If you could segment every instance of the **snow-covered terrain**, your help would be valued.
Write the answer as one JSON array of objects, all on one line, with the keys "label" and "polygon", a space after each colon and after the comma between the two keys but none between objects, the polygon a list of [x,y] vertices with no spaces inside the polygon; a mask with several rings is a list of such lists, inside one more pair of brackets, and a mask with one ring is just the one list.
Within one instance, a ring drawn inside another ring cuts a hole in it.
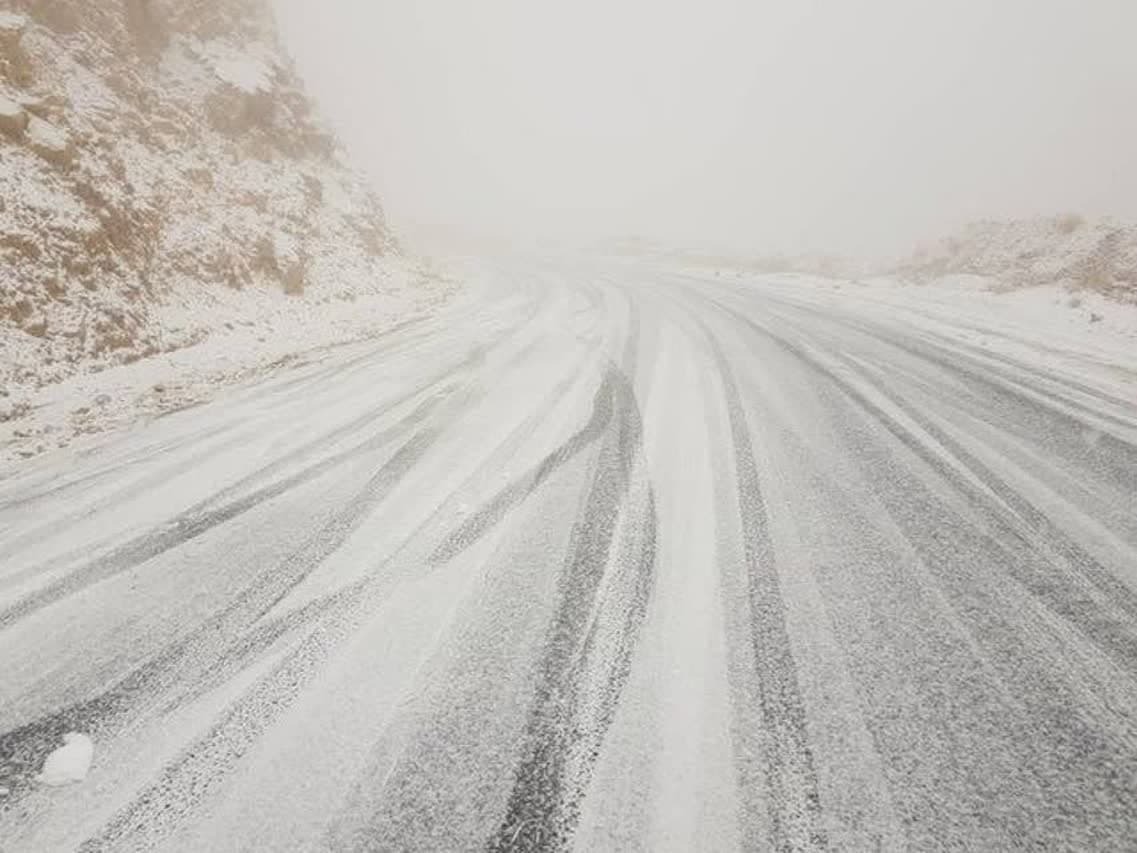
[{"label": "snow-covered terrain", "polygon": [[[1115,369],[1130,363],[1137,352],[1137,303],[1122,302],[1096,291],[1074,291],[1062,284],[1046,284],[1007,289],[998,278],[974,275],[942,275],[919,284],[894,275],[847,278],[798,273],[758,274],[728,266],[709,269],[703,264],[678,266],[697,276],[711,275],[723,282],[761,279],[767,288],[775,287],[787,298],[819,306],[838,306],[851,310],[886,310],[898,319],[937,330],[939,334],[965,343],[1014,354],[1041,365],[1084,374],[1099,383],[1125,373]],[[1137,394],[1137,387],[1124,383],[1118,392]],[[676,268],[670,264],[662,264],[660,271]]]},{"label": "snow-covered terrain", "polygon": [[952,275],[976,275],[996,279],[1005,290],[1058,284],[1074,291],[1102,295],[1118,301],[1137,303],[1137,225],[1105,219],[1091,220],[1073,214],[1063,216],[1022,220],[977,222],[934,245],[921,249],[897,266],[895,273],[924,282]]},{"label": "snow-covered terrain", "polygon": [[320,123],[278,41],[264,0],[16,0],[0,16],[0,852],[95,851],[1122,850],[1137,840],[1137,234],[1137,229],[1075,218],[981,225],[887,270],[807,255],[746,260],[627,242],[584,254],[545,249],[426,262],[399,250],[376,199]]},{"label": "snow-covered terrain", "polygon": [[97,371],[77,372],[54,383],[17,386],[0,395],[0,468],[117,428],[124,428],[209,399],[231,386],[257,381],[270,374],[322,360],[339,347],[368,340],[392,328],[431,315],[453,295],[458,283],[428,270],[416,262],[390,258],[372,280],[346,280],[333,294],[309,295],[305,299],[280,298],[247,289],[192,289],[167,299],[152,310],[158,324],[166,328],[186,328],[208,316],[211,327],[196,343]]},{"label": "snow-covered terrain", "polygon": [[[452,267],[469,285],[435,315],[136,429],[22,462],[0,481],[0,788],[0,837],[5,850],[894,850],[1127,849],[1137,828],[1137,459],[1137,348],[1066,306],[1036,306],[1054,325],[992,292],[714,272],[657,263],[549,258]],[[72,733],[89,737],[94,754],[69,752],[53,760]]]},{"label": "snow-covered terrain", "polygon": [[[74,390],[101,385],[92,373],[144,361],[185,362],[174,354],[214,337],[214,355],[189,355],[194,371],[219,377],[220,338],[230,342],[232,370],[261,368],[287,353],[353,338],[405,316],[430,310],[451,289],[401,256],[375,195],[348,164],[337,142],[321,123],[278,39],[268,5],[260,0],[52,0],[15,0],[0,17],[0,445],[6,455],[25,455],[67,440],[76,410],[99,411],[104,389],[80,400]],[[148,367],[140,371],[169,386],[198,383],[201,378]],[[80,431],[96,428],[101,420],[80,413]],[[66,398],[72,409],[43,408]]]}]

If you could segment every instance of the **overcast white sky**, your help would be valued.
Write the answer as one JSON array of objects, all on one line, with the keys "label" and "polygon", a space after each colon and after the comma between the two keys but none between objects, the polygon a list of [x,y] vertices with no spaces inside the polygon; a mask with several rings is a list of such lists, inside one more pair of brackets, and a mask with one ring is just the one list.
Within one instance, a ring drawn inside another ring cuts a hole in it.
[{"label": "overcast white sky", "polygon": [[1137,219],[1137,0],[561,0],[275,0],[286,39],[313,92],[360,164],[375,178],[394,224],[461,224],[518,237],[557,232],[580,238],[639,235],[690,244],[727,245],[756,250],[901,251],[971,219],[1078,211]]}]

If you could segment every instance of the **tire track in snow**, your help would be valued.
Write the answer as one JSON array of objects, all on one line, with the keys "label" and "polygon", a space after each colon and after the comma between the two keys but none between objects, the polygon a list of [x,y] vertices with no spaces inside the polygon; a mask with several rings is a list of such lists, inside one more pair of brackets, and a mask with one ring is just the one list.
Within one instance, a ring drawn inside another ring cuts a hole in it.
[{"label": "tire track in snow", "polygon": [[[84,851],[155,846],[163,840],[221,784],[272,722],[288,709],[308,682],[318,674],[327,658],[359,625],[369,600],[365,593],[374,591],[375,580],[364,579],[332,595],[325,605],[314,608],[314,614],[323,617],[288,656],[225,709],[217,721],[162,768],[159,776],[116,813],[98,833],[79,847]],[[440,424],[423,428],[373,477],[363,495],[359,496],[346,515],[338,514],[329,521],[332,537],[312,543],[318,560],[297,559],[297,566],[306,575],[339,546],[373,508],[417,462],[443,432]],[[303,578],[295,573],[284,580],[288,588],[256,591],[245,604],[254,618],[270,608]],[[455,405],[467,405],[480,392],[470,391]]]},{"label": "tire track in snow", "polygon": [[[607,371],[595,393],[590,417],[587,423],[564,443],[548,454],[534,467],[501,490],[441,542],[429,558],[433,565],[450,560],[475,543],[562,467],[601,438],[613,418],[615,389],[611,371]],[[576,379],[574,375],[564,382],[562,390],[567,390],[567,385]]]},{"label": "tire track in snow", "polygon": [[[1057,830],[1065,838],[1083,837],[1083,844],[1093,845],[1088,826],[1112,824],[1113,838],[1131,831],[1131,816],[1137,813],[1137,796],[1123,780],[1133,778],[1137,766],[1118,742],[1069,709],[1072,703],[1087,701],[1055,678],[1053,666],[1039,669],[1034,662],[1040,656],[1025,644],[1023,615],[1016,624],[991,603],[988,581],[967,574],[962,567],[986,566],[1074,626],[1133,677],[1131,650],[1137,640],[1130,620],[1087,597],[1087,590],[1054,563],[1052,555],[1038,549],[1036,537],[1027,537],[1006,508],[978,489],[856,387],[795,344],[747,319],[744,323],[785,350],[919,458],[985,515],[997,536],[976,528],[936,495],[896,455],[849,421],[846,408],[825,395],[830,419],[873,486],[874,491],[969,630],[973,641],[987,651],[983,664],[1022,700],[999,708],[999,697],[977,692],[970,707],[945,720],[943,732],[924,731],[929,746],[939,737],[976,739],[965,751],[976,767],[958,771],[956,801],[972,797],[987,783],[982,767],[984,746],[1004,762],[1016,763],[1022,778],[1013,810],[988,816],[993,797],[975,802],[970,833],[994,844],[1014,838],[1042,841]],[[873,720],[878,748],[892,767],[908,763],[912,750],[886,734],[892,720]],[[933,439],[947,438],[928,419],[875,382],[877,389],[930,432]],[[997,477],[952,441],[944,449],[965,454],[961,461],[983,482]],[[1003,717],[999,732],[985,746],[983,721],[989,714]],[[953,670],[945,647],[937,681],[951,680]],[[1034,732],[1047,731],[1046,751],[1031,750]],[[1084,785],[1092,784],[1099,795],[1093,810],[1086,807]],[[924,829],[943,839],[960,829],[933,825]],[[911,793],[903,781],[899,790],[902,801]],[[941,778],[939,794],[947,793],[947,779]],[[1023,500],[1004,485],[1005,496]],[[1053,808],[1045,822],[1040,815]]]},{"label": "tire track in snow", "polygon": [[[1048,628],[1030,608],[1007,609],[1017,590],[1037,596],[1040,587],[1028,574],[1054,572],[1024,539],[1013,545],[1013,534],[995,537],[975,527],[929,489],[888,447],[851,422],[846,407],[830,401],[830,418],[853,451],[876,496],[918,556],[982,657],[967,665],[967,651],[956,652],[957,668],[946,645],[938,648],[933,671],[917,677],[917,667],[904,667],[923,690],[937,695],[957,683],[967,706],[946,705],[953,711],[936,724],[924,722],[919,741],[934,752],[950,743],[960,755],[938,761],[951,767],[951,775],[937,776],[934,795],[962,805],[970,798],[968,835],[994,845],[1010,844],[1011,839],[1042,845],[1051,832],[1073,839],[1095,824],[1120,823],[1123,833],[1137,807],[1132,791],[1122,780],[1132,778],[1137,769],[1116,740],[1071,708],[1086,702],[1037,648],[1040,642],[1054,649]],[[878,747],[889,759],[889,767],[911,766],[912,748],[888,732],[891,725],[877,717]],[[928,781],[906,776],[893,779],[899,798],[917,797],[918,807],[909,802],[908,815],[913,821],[928,794]],[[938,824],[939,815],[924,815],[923,834],[947,839],[964,827]],[[1082,595],[1058,578],[1045,586],[1060,593],[1059,600]],[[1014,797],[1008,797],[998,779],[1015,778]],[[1086,809],[1085,785],[1096,790],[1094,809]],[[999,685],[984,686],[983,669],[993,674]],[[1045,749],[1038,749],[1037,732],[1046,732]],[[998,728],[990,728],[990,719],[999,719]]]},{"label": "tire track in snow", "polygon": [[63,599],[76,594],[100,582],[136,567],[166,552],[183,545],[219,526],[235,519],[264,503],[282,495],[386,444],[425,418],[438,403],[437,398],[425,402],[395,425],[354,446],[273,484],[212,510],[186,513],[155,531],[150,531],[120,546],[103,556],[21,599],[0,612],[0,631],[25,618]]},{"label": "tire track in snow", "polygon": [[[229,705],[213,725],[164,766],[159,775],[92,838],[88,839],[81,849],[97,850],[153,846],[169,836],[219,787],[275,719],[285,712],[341,645],[358,630],[392,583],[381,569],[404,558],[402,548],[368,576],[244,636],[235,644],[246,657],[292,630],[307,629],[307,633],[279,664]],[[515,366],[528,348],[507,361],[504,370]],[[470,389],[466,395],[470,400],[482,396],[481,391]],[[412,534],[410,540],[423,533],[421,528]],[[209,679],[204,670],[196,677]],[[440,432],[441,426],[427,429]]]},{"label": "tire track in snow", "polygon": [[[630,300],[620,368],[610,365],[601,383],[610,389],[611,412],[591,485],[572,528],[568,553],[558,581],[558,605],[542,653],[537,687],[523,737],[523,754],[500,828],[486,845],[491,850],[565,847],[570,843],[595,762],[616,709],[646,611],[654,575],[657,519],[651,485],[633,482],[637,457],[642,451],[642,424],[634,387],[640,338],[640,316]],[[605,630],[617,640],[605,649],[598,640],[598,630]],[[593,708],[583,706],[590,687]]]},{"label": "tire track in snow", "polygon": [[[501,582],[500,571],[512,576],[522,589],[503,591],[501,596],[524,595],[529,583],[548,585],[539,575],[554,575],[546,561],[563,553],[559,547],[553,552],[535,549],[525,570],[513,567],[486,570],[470,564],[447,572],[490,572],[480,582],[482,590],[463,607],[463,622],[493,636],[487,658],[435,677],[442,681],[425,692],[438,694],[431,702],[420,693],[414,701],[418,711],[404,710],[369,750],[371,756],[353,787],[350,803],[333,823],[327,845],[335,849],[451,849],[472,836],[489,836],[501,815],[483,800],[492,787],[501,798],[502,809],[509,794],[500,771],[492,781],[465,777],[463,773],[490,761],[509,774],[514,767],[498,748],[488,747],[486,738],[500,728],[502,716],[523,715],[522,699],[499,711],[488,706],[503,701],[503,685],[510,684],[527,696],[531,691],[529,653],[539,645],[511,646],[501,638],[528,620],[527,634],[541,629],[529,616],[501,611],[501,600],[488,601],[488,589]],[[562,458],[570,446],[576,452],[550,471],[542,462],[494,496],[517,495],[514,488],[529,485],[501,520],[509,529],[493,553],[533,534],[526,522],[512,522],[523,503],[549,504],[544,489],[560,478],[565,468],[574,467],[571,479],[584,478],[594,465],[577,441],[590,424],[612,422],[612,384],[601,374],[594,391],[584,425],[545,458]],[[423,542],[397,561],[431,574],[442,569],[439,554],[451,560],[456,534],[468,528],[443,524],[439,536],[434,531],[453,514],[445,508],[466,491],[461,485],[410,538]],[[485,480],[483,472],[498,472],[504,461],[550,417],[570,386],[580,381],[580,364],[492,451],[466,484],[477,485]],[[422,821],[422,813],[453,814],[453,821]],[[495,611],[491,622],[481,627],[487,608]],[[539,485],[532,482],[536,471],[547,471]],[[502,686],[487,682],[492,672],[502,679]],[[603,428],[590,442],[594,446],[608,431]],[[476,530],[483,535],[490,529],[479,523]],[[486,748],[494,751],[494,759],[486,759]],[[567,531],[553,536],[568,541]],[[492,497],[482,508],[495,506]],[[589,355],[582,364],[594,364]]]},{"label": "tire track in snow", "polygon": [[[194,684],[223,659],[231,642],[283,598],[347,540],[369,514],[384,499],[441,434],[439,426],[421,428],[398,449],[346,506],[330,514],[318,531],[295,552],[256,579],[225,608],[208,619],[185,638],[172,644],[99,696],[0,735],[0,763],[17,771],[0,782],[26,784],[28,771],[38,765],[66,731],[91,731],[101,738],[119,731],[165,692],[181,684]],[[405,431],[406,424],[400,424],[389,431]],[[425,418],[429,410],[420,413],[418,419]]]},{"label": "tire track in snow", "polygon": [[524,735],[524,750],[502,825],[488,844],[490,850],[530,849],[534,844],[550,850],[569,844],[592,769],[617,706],[651,592],[655,554],[655,510],[650,485],[633,483],[635,461],[642,442],[642,425],[630,381],[613,366],[603,382],[610,390],[613,413],[596,464],[596,473],[573,530],[566,560],[560,576],[559,603],[542,652],[539,681]]},{"label": "tire track in snow", "polygon": [[[755,757],[748,753],[737,755],[739,782],[749,784],[758,776],[764,777],[768,788],[770,844],[776,850],[826,849],[827,839],[822,819],[817,777],[806,728],[804,702],[797,679],[797,669],[786,623],[786,607],[782,597],[775,555],[769,531],[761,485],[742,401],[732,370],[712,332],[704,327],[723,387],[734,454],[737,491],[737,510],[740,518],[745,575],[746,602],[728,601],[728,608],[746,607],[755,670],[750,676],[760,702],[763,731],[758,737],[758,750],[764,766],[759,772],[745,765]],[[745,695],[747,687],[732,687],[735,696]]]},{"label": "tire track in snow", "polygon": [[[1096,409],[1002,371],[995,370],[973,357],[915,337],[901,335],[866,322],[842,317],[825,317],[828,323],[862,334],[876,343],[892,347],[924,364],[931,364],[958,380],[971,391],[977,404],[982,406],[985,420],[995,420],[1024,440],[1044,443],[1048,452],[1090,468],[1121,490],[1130,487],[1129,472],[1137,468],[1137,445],[1085,422],[1069,410],[1128,429],[1137,426],[1134,420]],[[1083,437],[1087,429],[1097,434],[1093,442],[1087,443]],[[1096,392],[1105,401],[1116,404],[1120,401]],[[1014,362],[1004,357],[1001,362],[1013,366]],[[1121,474],[1116,463],[1122,459]]]},{"label": "tire track in snow", "polygon": [[[860,390],[792,342],[749,320],[744,320],[753,331],[774,342],[829,381],[892,434],[900,442],[964,495],[972,506],[983,509],[993,528],[1002,535],[991,539],[991,548],[1009,556],[1004,563],[1005,570],[1059,617],[1073,624],[1128,672],[1137,675],[1137,635],[1132,628],[1133,617],[1137,615],[1137,593],[1058,529],[1051,521],[924,416],[901,401],[902,410],[994,492],[1001,503],[976,488],[927,446],[926,441],[912,434],[868,398]],[[1037,547],[1039,538],[1062,558],[1065,569]],[[1079,580],[1096,590],[1102,597],[1096,602]],[[897,403],[894,395],[888,395],[890,402]]]},{"label": "tire track in snow", "polygon": [[[347,424],[309,442],[244,477],[236,483],[203,499],[155,529],[139,535],[99,558],[110,564],[123,559],[122,570],[128,570],[221,524],[238,517],[258,505],[321,476],[349,459],[353,454],[365,452],[375,444],[373,439],[366,440],[353,447],[318,462],[286,478],[225,504],[226,500],[247,491],[249,487],[312,457],[321,449],[365,428],[383,414],[428,391],[432,385],[403,396],[396,402],[367,411]],[[167,485],[172,478],[201,464],[232,446],[248,440],[246,436],[240,435],[216,447],[211,447],[181,463],[139,483],[134,483],[116,493],[100,496],[99,505],[115,505],[120,497],[137,496]],[[12,542],[1,554],[35,544],[56,534],[60,527],[98,512],[98,508],[86,507],[78,513],[51,519],[50,523]],[[24,570],[0,580],[0,588],[18,583],[73,562],[76,555],[72,552]],[[0,631],[8,624],[6,611],[0,611]],[[159,549],[146,558],[145,542]],[[92,562],[75,570],[80,573],[92,569]],[[101,575],[95,570],[95,577],[101,579],[114,575]],[[79,553],[86,553],[98,546],[89,546]],[[13,617],[15,621],[35,610]],[[176,542],[179,531],[186,537]],[[88,585],[80,582],[76,592]],[[57,582],[61,587],[67,582],[65,578]]]},{"label": "tire track in snow", "polygon": [[[209,445],[175,462],[122,487],[99,495],[96,507],[85,505],[77,511],[53,517],[48,521],[6,541],[0,548],[0,560],[7,558],[23,549],[47,540],[58,534],[59,527],[81,521],[86,517],[97,511],[97,506],[114,505],[160,486],[185,473],[196,469],[214,457],[248,441],[247,434],[237,433],[215,444]],[[57,486],[42,493],[18,502],[21,508],[51,494],[63,492],[80,483],[71,483]],[[97,480],[104,476],[117,474],[135,463],[128,462],[83,480]],[[0,506],[0,513],[18,503]],[[209,436],[200,436],[197,444],[205,443]]]},{"label": "tire track in snow", "polygon": [[[1132,617],[1137,618],[1137,593],[1072,539],[1031,502],[919,410],[888,389],[878,378],[863,370],[859,365],[845,359],[846,363],[861,376],[864,381],[920,427],[1003,502],[1004,508],[986,501],[990,511],[999,514],[1005,528],[1025,526],[1036,538],[1067,562],[1072,569],[1100,591],[1103,597],[1122,609]],[[981,497],[955,474],[952,484],[961,491],[970,490],[969,497],[978,503]],[[1137,471],[1136,463],[1131,471]]]},{"label": "tire track in snow", "polygon": [[[287,456],[251,473],[235,484],[207,498],[160,528],[140,535],[0,611],[0,631],[41,609],[115,575],[129,570],[235,519],[265,502],[274,499],[378,448],[420,423],[454,391],[459,380],[469,382],[470,371],[485,360],[486,348],[476,347],[459,366],[442,371],[420,387],[359,416],[347,424],[302,446]],[[450,385],[439,390],[391,427],[382,430],[360,443],[317,462],[282,480],[269,484],[219,507],[209,508],[285,467],[309,456],[328,443],[351,434],[384,413],[428,392],[449,379]],[[20,576],[32,576],[50,568],[50,564],[23,571]]]},{"label": "tire track in snow", "polygon": [[[227,422],[190,435],[153,443],[130,453],[124,458],[106,462],[95,470],[69,479],[54,476],[46,483],[39,482],[30,490],[19,490],[19,497],[0,500],[0,512],[19,506],[29,505],[87,485],[118,473],[123,469],[144,463],[189,445],[199,444],[229,431],[234,422]],[[0,474],[0,493],[10,490],[15,491],[12,481],[16,479],[16,468]],[[76,451],[75,456],[81,462],[104,448],[98,446]]]},{"label": "tire track in snow", "polygon": [[[339,601],[338,595],[334,593],[319,597],[297,609],[275,619],[260,622],[225,654],[224,658],[184,701],[189,701],[213,685],[219,684],[245,667],[249,662],[283,636],[303,628],[333,609]],[[491,453],[485,465],[491,465],[490,460],[503,454],[507,448],[514,447],[523,437],[528,436],[537,425],[550,416],[554,408],[580,376],[579,365],[554,387],[543,402]],[[436,558],[448,542],[454,541],[457,531],[465,528],[464,524],[448,533],[433,550],[424,570],[430,570],[441,564]],[[411,539],[430,536],[427,530],[432,521],[427,521],[412,533]],[[461,489],[459,488],[437,509],[430,519],[441,519],[444,513],[443,509]],[[368,587],[366,581],[349,586],[353,595],[361,592]],[[527,498],[540,484],[536,484],[522,499]],[[489,530],[479,528],[479,536]]]}]

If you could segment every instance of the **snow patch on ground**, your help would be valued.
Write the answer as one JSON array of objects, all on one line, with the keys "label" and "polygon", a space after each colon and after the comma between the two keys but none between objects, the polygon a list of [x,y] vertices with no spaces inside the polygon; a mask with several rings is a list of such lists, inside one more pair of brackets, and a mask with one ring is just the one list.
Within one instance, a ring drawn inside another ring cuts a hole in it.
[{"label": "snow patch on ground", "polygon": [[227,44],[215,42],[202,46],[203,53],[210,59],[214,72],[218,78],[244,92],[250,94],[270,91],[272,87],[273,70],[270,63],[260,58],[237,51]]},{"label": "snow patch on ground", "polygon": [[9,119],[13,119],[22,115],[24,111],[23,107],[15,101],[0,93],[0,118]]},{"label": "snow patch on ground", "polygon": [[32,146],[55,152],[62,152],[66,150],[69,144],[67,137],[63,132],[49,123],[32,115],[29,121],[26,132],[29,141]]},{"label": "snow patch on ground", "polygon": [[0,33],[11,34],[17,34],[22,32],[26,27],[28,22],[26,17],[22,15],[6,11],[0,11]]},{"label": "snow patch on ground", "polygon": [[47,758],[37,779],[42,784],[49,786],[60,786],[83,781],[88,773],[94,756],[94,744],[90,737],[81,733],[71,732],[63,736],[64,745],[53,751]]}]

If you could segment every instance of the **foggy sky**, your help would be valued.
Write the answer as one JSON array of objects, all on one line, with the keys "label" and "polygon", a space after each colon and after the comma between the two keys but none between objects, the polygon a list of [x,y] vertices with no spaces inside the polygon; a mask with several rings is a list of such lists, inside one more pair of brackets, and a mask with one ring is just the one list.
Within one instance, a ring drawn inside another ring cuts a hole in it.
[{"label": "foggy sky", "polygon": [[375,179],[395,227],[417,223],[460,224],[517,237],[561,233],[573,238],[637,235],[683,243],[772,251],[900,252],[972,219],[1067,212],[1137,218],[1137,0],[562,0],[274,0],[288,46],[325,112],[358,162]]}]

